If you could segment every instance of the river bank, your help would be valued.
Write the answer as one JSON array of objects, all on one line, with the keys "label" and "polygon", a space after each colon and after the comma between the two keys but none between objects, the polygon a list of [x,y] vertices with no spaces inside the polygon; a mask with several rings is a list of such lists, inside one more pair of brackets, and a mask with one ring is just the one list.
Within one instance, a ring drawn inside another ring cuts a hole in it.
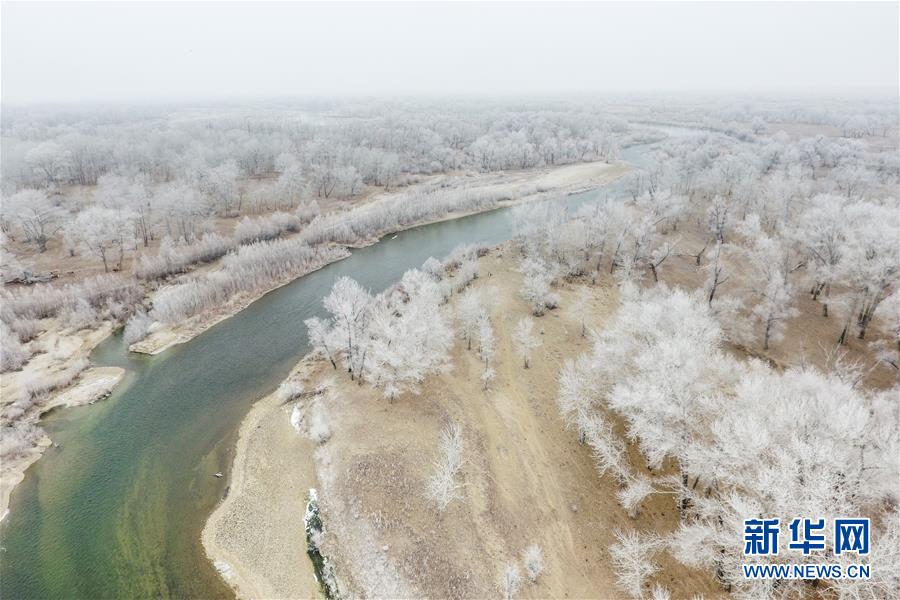
[{"label": "river bank", "polygon": [[[377,390],[355,384],[325,361],[304,358],[289,377],[309,390],[326,387],[327,392],[286,404],[273,395],[255,403],[242,424],[229,493],[207,522],[203,537],[206,552],[241,598],[267,596],[306,597],[306,589],[282,574],[291,570],[312,574],[312,565],[305,556],[302,513],[309,487],[317,488],[325,532],[319,546],[335,567],[340,589],[353,596],[454,597],[491,597],[500,594],[501,573],[531,543],[543,547],[546,570],[536,583],[523,585],[521,597],[618,597],[613,571],[599,550],[612,544],[612,530],[631,521],[615,499],[616,485],[604,485],[595,470],[590,452],[561,421],[555,403],[557,370],[561,361],[584,351],[589,344],[574,309],[577,286],[560,288],[561,308],[535,320],[543,342],[526,371],[514,350],[510,337],[518,319],[528,314],[528,305],[517,293],[522,280],[512,252],[495,251],[480,260],[481,277],[472,284],[488,302],[497,337],[496,378],[485,392],[478,377],[483,366],[461,340],[455,343],[450,372],[427,377],[421,396],[406,394],[389,404]],[[439,514],[423,493],[440,429],[448,420],[460,424],[465,439],[464,496]],[[658,578],[671,590],[683,592],[714,589],[705,575],[678,567],[670,560]],[[615,286],[605,279],[591,289],[589,326],[601,326],[618,304]],[[677,515],[665,498],[649,502],[638,524],[665,530],[677,527]],[[303,427],[313,411],[326,420],[331,437],[316,446]]]},{"label": "river bank", "polygon": [[[507,194],[512,199],[499,202],[494,210],[525,202],[539,201],[553,196],[574,194],[608,184],[631,169],[626,163],[586,163],[506,173],[489,173],[476,178],[479,182],[466,184],[467,190]],[[173,347],[185,343],[240,312],[265,295],[335,261],[328,260],[301,274],[292,275],[256,292],[237,296],[223,306],[173,326],[156,324],[148,337],[132,345],[128,350],[153,356]],[[125,373],[120,368],[115,379],[110,378],[110,371],[91,368],[83,373],[78,381],[103,381],[101,386],[80,388],[78,384],[53,390],[44,404],[47,408],[28,417],[26,424],[37,425],[46,411],[59,406],[73,406],[72,397],[84,398],[77,404],[85,404],[109,394]],[[38,460],[53,442],[41,432],[28,447],[4,459],[0,472],[1,514],[6,515],[10,495],[22,480],[28,467]],[[53,361],[55,370],[69,368],[77,361],[87,361],[91,351],[112,333],[112,324],[104,323],[99,329],[76,332],[73,339],[87,339],[88,343],[79,345],[79,351],[67,354],[63,361]],[[3,387],[4,405],[9,404],[8,399],[17,397],[17,382],[45,378],[47,373],[41,358],[37,356],[28,362],[22,370],[5,374]],[[479,211],[450,213],[428,222],[415,223],[407,228],[466,217]],[[51,346],[73,335],[62,335],[56,326],[48,326],[40,338],[53,339]],[[392,229],[378,234],[356,247],[365,247],[376,243],[385,236],[397,233],[402,229]],[[389,201],[395,193],[409,193],[409,188],[398,192],[384,193],[373,196],[370,203]],[[350,255],[348,251],[336,260],[341,260]]]},{"label": "river bank", "polygon": [[[613,544],[612,532],[619,526],[671,533],[678,525],[677,510],[664,494],[648,498],[636,522],[627,517],[616,498],[617,484],[597,475],[588,447],[577,444],[576,435],[563,427],[556,405],[558,370],[563,361],[587,350],[591,341],[580,336],[581,322],[575,307],[579,288],[589,290],[588,328],[600,329],[619,303],[613,278],[602,272],[596,285],[562,284],[560,308],[534,321],[543,342],[525,371],[509,340],[516,321],[529,310],[518,294],[522,275],[516,271],[514,252],[503,246],[480,260],[481,277],[472,284],[489,303],[497,340],[497,377],[486,393],[478,380],[483,365],[457,341],[450,372],[426,378],[420,397],[406,394],[389,404],[377,390],[355,384],[325,361],[303,358],[288,379],[302,383],[304,390],[328,389],[314,399],[285,403],[274,394],[254,404],[244,421],[232,469],[235,484],[205,526],[204,549],[240,597],[297,597],[308,593],[280,574],[297,568],[306,548],[300,516],[310,487],[317,489],[325,532],[318,546],[334,567],[341,588],[353,596],[417,597],[485,597],[499,595],[499,574],[527,546],[535,542],[544,549],[546,572],[535,585],[524,585],[521,597],[621,597],[603,550]],[[441,426],[450,420],[462,425],[466,447],[463,499],[439,514],[425,498],[424,489]],[[800,298],[804,313],[789,322],[790,342],[764,353],[734,346],[734,353],[779,364],[786,349],[825,344],[832,332],[809,326],[819,316],[807,298]],[[709,574],[689,569],[664,554],[655,580],[679,598],[701,591],[712,597],[721,592]],[[661,274],[662,281],[694,290],[704,280],[690,255],[676,256]],[[302,425],[314,411],[327,418],[328,439],[315,445]],[[867,385],[889,387],[892,374],[883,367],[869,371]],[[847,350],[869,363],[872,354],[853,342]],[[808,355],[809,364],[827,370],[827,356]],[[313,564],[305,561],[300,580],[308,582]],[[636,469],[644,463],[634,447],[629,452]],[[679,234],[693,240],[693,231],[686,225]]]},{"label": "river bank", "polygon": [[156,355],[174,346],[185,343],[241,311],[266,294],[333,263],[349,256],[350,252],[345,248],[337,246],[330,246],[322,259],[304,272],[289,275],[255,292],[242,293],[232,297],[226,304],[171,326],[155,322],[147,337],[130,345],[129,351],[143,354]]},{"label": "river bank", "polygon": [[[631,170],[628,165],[620,162],[611,164],[603,163],[586,163],[511,173],[488,174],[478,183],[465,185],[466,192],[503,194],[511,198],[499,202],[488,210],[496,210],[524,203],[544,200],[552,196],[577,194],[608,184]],[[187,342],[224,320],[236,314],[264,295],[333,262],[347,257],[349,253],[316,265],[312,269],[300,274],[289,276],[255,292],[242,294],[233,298],[226,304],[215,309],[174,325],[154,323],[147,338],[134,343],[129,347],[129,351],[153,355],[158,354],[176,345]],[[385,237],[410,228],[470,216],[484,211],[453,212],[436,219],[417,222],[404,227],[387,229],[358,244],[353,244],[350,248],[361,248],[377,243]],[[370,206],[389,201],[398,193],[410,193],[413,189],[406,188],[398,192],[377,194],[364,206]]]},{"label": "river bank", "polygon": [[[297,433],[290,423],[292,406],[285,405],[277,392],[256,401],[241,424],[226,497],[210,516],[202,534],[203,547],[226,582],[243,598],[303,597],[312,598],[321,596],[306,550],[303,516],[308,490],[316,485],[315,471],[310,457],[315,451],[315,443]],[[304,359],[291,373],[290,379],[308,382],[313,363]]]},{"label": "river bank", "polygon": [[0,380],[0,393],[4,427],[10,427],[3,441],[3,459],[0,465],[0,519],[7,517],[10,495],[23,478],[26,470],[54,444],[49,436],[37,427],[42,417],[55,409],[88,405],[108,396],[125,374],[124,368],[116,367],[90,367],[88,361],[91,352],[111,334],[113,325],[106,321],[97,329],[86,329],[75,331],[61,331],[49,324],[46,331],[30,343],[36,348],[36,354],[30,359],[27,369],[6,373]]},{"label": "river bank", "polygon": [[[77,588],[82,596],[109,594],[113,589],[125,594],[215,597],[226,595],[227,586],[206,559],[200,542],[203,525],[224,493],[227,480],[211,477],[232,463],[237,429],[253,401],[266,395],[306,353],[304,319],[321,314],[321,300],[337,276],[347,274],[374,291],[380,291],[431,256],[444,256],[459,244],[497,244],[512,237],[513,227],[509,211],[498,210],[476,215],[452,214],[435,224],[413,227],[380,243],[357,249],[350,257],[309,274],[275,290],[190,341],[154,358],[126,352],[120,336],[112,337],[91,357],[100,364],[126,367],[131,384],[117,389],[114,400],[98,419],[58,415],[51,430],[66,438],[68,448],[87,448],[88,453],[66,451],[31,466],[32,476],[25,478],[23,496],[14,500],[15,517],[4,521],[6,544],[4,589],[9,595],[45,597]],[[53,523],[53,532],[68,533],[76,520],[97,530],[89,541],[77,537],[61,547],[40,531],[47,528],[47,515],[40,500],[50,488],[54,515],[67,516]],[[35,544],[43,551],[73,557],[34,577]],[[549,193],[544,196],[574,208],[593,202],[603,193],[599,191],[571,196]],[[612,180],[631,167],[618,165],[618,173],[608,174],[608,166],[595,166]],[[582,165],[575,165],[579,181],[589,181]],[[579,184],[569,190],[598,186]],[[165,507],[180,506],[174,514]],[[160,576],[137,576],[152,572]]]}]

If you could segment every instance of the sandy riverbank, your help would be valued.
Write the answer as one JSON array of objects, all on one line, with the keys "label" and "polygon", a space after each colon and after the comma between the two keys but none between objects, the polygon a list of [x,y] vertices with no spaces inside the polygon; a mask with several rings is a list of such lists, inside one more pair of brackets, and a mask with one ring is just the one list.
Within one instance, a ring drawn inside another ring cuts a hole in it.
[{"label": "sandy riverbank", "polygon": [[[608,184],[628,172],[631,167],[621,162],[612,164],[593,162],[507,173],[489,173],[478,177],[476,181],[466,183],[466,190],[508,195],[512,200],[502,202],[491,210],[508,207],[517,204],[541,200],[555,195],[580,193]],[[155,324],[146,338],[129,346],[130,351],[156,355],[176,345],[187,342],[224,320],[236,314],[266,294],[310,272],[287,278],[259,291],[238,296],[217,310],[199,315],[176,325]],[[392,192],[373,195],[370,203],[386,202],[398,194],[408,194],[415,191],[413,186]],[[441,218],[417,223],[409,228],[472,215],[480,211],[452,212]],[[384,236],[396,233],[401,229],[384,231],[357,246],[361,247],[376,243]],[[346,257],[346,256],[315,266],[314,270]],[[427,185],[434,186],[433,180]]]},{"label": "sandy riverbank", "polygon": [[[498,597],[502,570],[530,544],[537,543],[544,549],[546,570],[536,584],[525,584],[517,597],[622,597],[605,553],[617,525],[666,531],[677,525],[677,514],[668,498],[651,499],[636,522],[629,519],[615,498],[616,484],[597,476],[589,450],[563,427],[556,405],[556,376],[561,361],[589,347],[573,310],[575,287],[561,289],[562,307],[535,321],[544,344],[535,351],[531,369],[523,369],[509,339],[516,322],[529,311],[517,292],[521,281],[513,256],[504,256],[493,253],[481,260],[481,276],[474,284],[491,303],[490,310],[497,337],[497,377],[487,392],[481,388],[481,361],[458,340],[453,351],[453,370],[426,379],[420,397],[407,394],[389,404],[377,390],[358,386],[323,361],[304,360],[293,377],[305,381],[305,390],[331,380],[330,392],[316,397],[333,435],[318,447],[291,427],[292,408],[271,396],[255,404],[242,426],[229,496],[209,519],[203,539],[209,558],[226,569],[239,597],[306,597],[309,589],[284,577],[286,571],[312,572],[306,556],[301,514],[309,486],[318,489],[325,532],[320,547],[334,564],[341,589],[350,595],[377,597]],[[461,425],[465,442],[464,497],[439,514],[423,494],[440,429],[449,419]],[[715,589],[707,576],[663,559],[658,579],[678,597]],[[591,326],[601,326],[617,305],[616,290],[608,281],[591,288]],[[309,400],[300,400],[298,410],[309,411]]]},{"label": "sandy riverbank", "polygon": [[[313,598],[321,596],[306,549],[303,517],[308,489],[315,486],[315,471],[311,456],[316,446],[296,431],[290,422],[291,406],[284,404],[274,392],[255,403],[241,425],[227,495],[208,520],[201,537],[204,549],[226,581],[241,598],[281,598],[292,597]],[[309,370],[308,362],[301,362],[291,374],[292,378],[305,379]]]},{"label": "sandy riverbank", "polygon": [[[112,332],[112,324],[106,323],[96,330],[65,331],[61,333],[51,326],[31,344],[40,349],[23,370],[5,373],[0,381],[0,406],[3,416],[3,425],[8,426],[13,420],[19,428],[30,428],[38,425],[42,415],[56,408],[82,406],[107,397],[124,375],[124,370],[118,367],[90,367],[86,361],[92,350]],[[17,440],[11,437],[4,440],[4,454],[0,469],[0,514],[6,517],[10,497],[15,487],[21,482],[28,467],[40,458],[53,441],[41,431],[30,445],[18,445]],[[40,392],[31,399],[35,386],[48,386],[55,381],[61,382],[59,387]],[[14,419],[9,419],[13,411],[20,414]]]}]

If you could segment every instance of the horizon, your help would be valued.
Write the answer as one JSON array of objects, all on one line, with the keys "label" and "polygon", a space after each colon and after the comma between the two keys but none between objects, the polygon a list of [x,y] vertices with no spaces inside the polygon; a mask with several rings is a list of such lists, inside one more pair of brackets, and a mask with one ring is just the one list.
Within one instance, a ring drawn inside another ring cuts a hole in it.
[{"label": "horizon", "polygon": [[896,3],[638,3],[558,4],[536,3],[473,4],[317,3],[242,3],[127,4],[2,2],[2,103],[7,106],[95,104],[157,104],[222,101],[255,102],[278,98],[377,98],[553,96],[682,95],[885,95],[898,93],[898,7]]}]

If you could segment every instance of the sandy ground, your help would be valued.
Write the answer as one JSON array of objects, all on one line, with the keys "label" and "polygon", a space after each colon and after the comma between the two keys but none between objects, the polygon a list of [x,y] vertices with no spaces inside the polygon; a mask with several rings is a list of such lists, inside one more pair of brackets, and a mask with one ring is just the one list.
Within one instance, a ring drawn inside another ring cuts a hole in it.
[{"label": "sandy ground", "polygon": [[[290,424],[291,406],[285,405],[273,394],[256,403],[241,425],[227,496],[209,519],[202,535],[204,548],[225,580],[244,598],[281,598],[294,597],[311,598],[321,596],[306,549],[303,518],[308,490],[316,485],[314,466],[311,457],[315,449],[313,443],[299,434]],[[302,362],[291,377],[299,377],[308,367]]]},{"label": "sandy ground", "polygon": [[[21,397],[30,381],[48,380],[62,373],[73,369],[74,365],[87,358],[95,346],[108,336],[113,327],[108,323],[96,330],[64,331],[60,334],[52,328],[30,343],[43,349],[31,359],[25,369],[4,374],[0,380],[0,409],[5,414],[7,407]],[[107,396],[124,375],[124,370],[118,367],[89,367],[76,375],[70,383],[48,393],[46,397],[37,401],[16,421],[36,425],[44,413],[59,407],[70,407],[86,405]],[[35,446],[14,456],[4,457],[0,466],[0,514],[6,515],[10,496],[16,485],[21,482],[28,467],[41,457],[43,453],[53,442],[44,434]]]},{"label": "sandy ground", "polygon": [[[536,320],[543,341],[527,371],[513,351],[510,335],[517,320],[529,312],[517,293],[522,275],[513,270],[515,259],[494,254],[482,259],[482,275],[475,283],[493,303],[490,308],[498,341],[496,364],[498,375],[487,392],[480,383],[481,363],[462,341],[456,342],[452,371],[427,378],[418,397],[407,393],[390,404],[368,386],[359,387],[321,360],[302,367],[308,390],[317,382],[333,379],[333,389],[318,400],[334,435],[313,453],[308,441],[290,428],[288,409],[269,397],[255,405],[242,426],[230,496],[211,517],[203,538],[210,560],[230,565],[231,581],[241,597],[305,597],[306,588],[288,584],[281,574],[293,568],[305,549],[300,514],[308,486],[318,488],[325,531],[321,547],[334,563],[343,594],[382,597],[495,597],[501,594],[500,575],[508,562],[517,562],[525,547],[535,542],[544,549],[546,569],[536,584],[525,584],[517,597],[621,598],[605,550],[612,542],[614,528],[624,526],[669,531],[677,524],[677,512],[670,498],[650,500],[637,521],[630,520],[615,500],[616,485],[596,474],[588,447],[579,445],[575,433],[565,430],[556,406],[556,375],[562,360],[588,350],[588,341],[580,336],[580,322],[571,312],[573,289],[561,289],[562,307]],[[464,496],[441,513],[423,496],[440,429],[449,420],[461,424],[465,441]],[[706,574],[689,571],[663,556],[660,580],[679,598],[700,591],[710,598],[717,590]],[[615,289],[607,282],[593,287],[591,326],[600,327],[618,304]]]}]

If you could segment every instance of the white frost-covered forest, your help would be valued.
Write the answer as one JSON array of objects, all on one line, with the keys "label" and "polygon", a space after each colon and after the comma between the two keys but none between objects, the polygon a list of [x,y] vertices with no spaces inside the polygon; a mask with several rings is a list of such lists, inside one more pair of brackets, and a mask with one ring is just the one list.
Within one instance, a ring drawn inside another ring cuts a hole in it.
[{"label": "white frost-covered forest", "polygon": [[[175,14],[151,4],[28,8],[4,3],[0,165],[0,591],[3,597],[492,598],[891,600],[900,597],[900,108],[897,85],[896,4],[739,3],[185,4]],[[838,519],[866,519],[869,548],[839,551]],[[761,552],[750,523],[780,523],[779,552]],[[748,567],[792,565],[807,575],[748,576]]]},{"label": "white frost-covered forest", "polygon": [[[689,101],[625,98],[503,102],[352,101],[128,110],[4,110],[2,126],[3,369],[10,384],[3,398],[3,457],[8,461],[30,456],[43,435],[36,418],[90,367],[84,351],[64,356],[58,340],[120,325],[135,350],[152,333],[210,317],[237,296],[252,299],[384,235],[421,223],[515,204],[513,251],[526,306],[508,340],[499,340],[484,292],[467,289],[479,276],[484,247],[465,247],[406,274],[394,289],[376,295],[345,277],[323,301],[330,318],[308,320],[309,339],[318,353],[353,380],[373,385],[391,403],[408,394],[428,394],[429,375],[450,369],[455,338],[479,358],[479,388],[490,391],[499,369],[498,345],[513,344],[515,362],[527,369],[548,349],[540,322],[556,309],[572,311],[592,349],[559,364],[557,398],[560,416],[596,462],[598,486],[613,486],[624,510],[635,518],[648,497],[664,494],[678,507],[678,527],[669,533],[622,528],[608,551],[622,594],[645,598],[660,552],[689,567],[706,569],[724,590],[750,595],[802,596],[805,584],[748,581],[739,577],[741,525],[751,515],[867,515],[876,523],[877,575],[866,583],[828,584],[841,597],[887,597],[897,584],[898,414],[895,385],[900,359],[900,263],[896,105],[890,101],[709,98]],[[627,167],[600,200],[571,213],[552,203],[528,202],[558,190],[522,176],[592,163]],[[433,473],[421,488],[438,512],[462,497],[466,447],[460,424],[450,423],[442,434]],[[600,286],[617,287],[621,305],[601,330],[589,326],[591,293]],[[523,582],[515,565],[503,570],[504,592],[512,598]],[[632,165],[621,154],[638,145],[644,158]],[[558,290],[581,286],[567,307]],[[332,435],[324,417],[317,417],[322,440]]]}]

